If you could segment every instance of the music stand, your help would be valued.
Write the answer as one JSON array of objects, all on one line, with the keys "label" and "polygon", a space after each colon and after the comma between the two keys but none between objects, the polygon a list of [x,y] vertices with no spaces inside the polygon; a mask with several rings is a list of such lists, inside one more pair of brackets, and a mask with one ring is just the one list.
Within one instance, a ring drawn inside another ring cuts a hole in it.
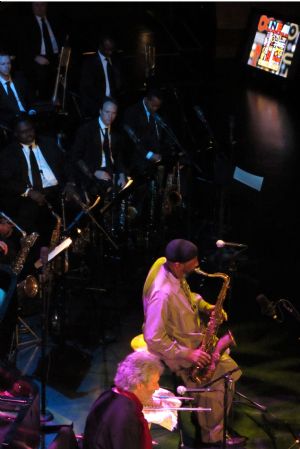
[{"label": "music stand", "polygon": [[[46,368],[46,350],[48,343],[48,323],[49,297],[46,286],[47,282],[47,264],[63,251],[67,249],[72,243],[72,238],[66,238],[48,254],[42,254],[41,250],[41,258],[34,264],[36,268],[43,268],[39,277],[40,285],[40,296],[43,306],[41,331],[41,410],[40,417],[41,425],[50,428],[49,422],[54,420],[53,413],[46,409],[46,377],[47,373]],[[55,423],[52,427],[60,427],[64,424],[59,424]]]}]

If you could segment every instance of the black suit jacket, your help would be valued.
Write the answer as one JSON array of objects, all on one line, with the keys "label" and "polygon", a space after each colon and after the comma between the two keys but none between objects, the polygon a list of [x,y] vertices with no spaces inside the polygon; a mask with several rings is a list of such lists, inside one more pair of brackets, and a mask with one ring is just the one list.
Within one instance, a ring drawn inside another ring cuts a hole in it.
[{"label": "black suit jacket", "polygon": [[141,449],[143,446],[143,426],[138,416],[136,404],[128,398],[112,391],[106,391],[100,395],[93,405],[91,410],[87,418],[84,432],[83,445],[83,449],[93,449],[102,447],[106,449]]},{"label": "black suit jacket", "polygon": [[[18,51],[21,67],[25,73],[30,75],[30,72],[34,66],[34,58],[38,55],[40,55],[42,36],[40,28],[36,18],[32,13],[24,22],[21,30],[19,36],[19,53]],[[67,32],[63,31],[63,27],[59,19],[55,17],[47,16],[47,20],[49,21],[51,28],[53,32],[58,45],[58,50],[59,52],[61,47],[66,36]]]},{"label": "black suit jacket", "polygon": [[153,153],[161,153],[161,145],[164,135],[163,131],[159,125],[157,125],[155,130],[150,128],[148,118],[142,100],[126,109],[124,113],[124,117],[123,121],[125,125],[127,125],[132,128],[136,135],[140,140],[142,145],[144,148],[144,153],[145,157],[149,151],[153,151]]},{"label": "black suit jacket", "polygon": [[[68,180],[74,182],[79,178],[82,179],[89,177],[82,173],[78,168],[78,161],[81,160],[85,163],[92,176],[95,171],[101,169],[102,153],[102,144],[100,134],[100,127],[98,119],[95,119],[83,125],[78,129],[68,165]],[[123,161],[122,162],[123,144],[124,146],[122,135],[113,129],[111,132],[111,151],[114,162],[113,171],[116,174],[124,172]]]},{"label": "black suit jacket", "polygon": [[158,125],[154,131],[149,125],[148,118],[142,101],[141,101],[124,110],[123,124],[126,125],[133,130],[137,139],[139,139],[139,145],[134,145],[131,141],[130,146],[131,150],[128,154],[128,163],[130,167],[130,171],[133,176],[136,173],[140,174],[151,169],[152,165],[153,164],[146,159],[147,152],[159,153],[160,154],[163,152],[165,143],[165,136],[163,131]]},{"label": "black suit jacket", "polygon": [[[19,143],[15,142],[4,149],[0,154],[0,189],[1,195],[0,200],[2,209],[17,222],[16,223],[28,232],[37,231],[40,235],[39,241],[41,245],[48,244],[53,225],[53,218],[46,205],[42,207],[29,197],[21,196],[31,186],[28,175],[28,168],[25,156]],[[52,170],[59,184],[62,185],[64,181],[64,159],[63,154],[52,139],[44,137],[39,137],[37,142],[48,164]],[[59,192],[59,186],[42,190],[47,200],[59,214],[60,199]]]},{"label": "black suit jacket", "polygon": [[[105,75],[102,63],[99,56],[98,51],[95,55],[87,56],[83,63],[80,82],[80,94],[81,112],[84,117],[96,117],[99,113],[99,109],[102,101],[105,96],[106,83],[105,82]],[[120,68],[118,60],[112,56],[112,65],[114,81],[116,87],[115,91],[111,92],[111,96],[116,96],[120,90],[121,84]]]},{"label": "black suit jacket", "polygon": [[[15,115],[19,113],[20,111],[15,104],[7,94],[5,89],[0,82],[0,121],[9,127],[11,121]],[[16,73],[12,78],[14,85],[20,100],[22,104],[26,111],[29,109],[32,102],[32,96],[31,91],[28,84],[26,80],[20,73]]]},{"label": "black suit jacket", "polygon": [[[28,175],[28,168],[25,156],[22,150],[22,146],[17,142],[13,142],[0,153],[0,182],[2,195],[9,197],[19,197],[30,187],[30,183]],[[37,142],[44,157],[54,174],[59,184],[64,183],[64,159],[63,154],[56,144],[52,139],[45,137],[38,137]]]}]

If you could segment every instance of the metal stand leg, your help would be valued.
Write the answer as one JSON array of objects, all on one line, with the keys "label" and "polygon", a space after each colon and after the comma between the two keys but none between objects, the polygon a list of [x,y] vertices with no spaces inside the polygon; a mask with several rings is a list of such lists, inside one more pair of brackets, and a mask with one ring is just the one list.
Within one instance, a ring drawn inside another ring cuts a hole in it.
[{"label": "metal stand leg", "polygon": [[[19,316],[17,318],[17,323],[15,327],[15,331],[12,340],[9,354],[8,359],[11,363],[16,364],[17,356],[19,350],[29,349],[31,346],[35,346],[34,352],[29,361],[31,361],[36,353],[39,346],[41,342],[41,338],[34,331],[24,319]],[[20,327],[21,325],[31,334],[33,338],[20,342]],[[24,373],[26,373],[27,367],[29,362],[23,370]]]}]

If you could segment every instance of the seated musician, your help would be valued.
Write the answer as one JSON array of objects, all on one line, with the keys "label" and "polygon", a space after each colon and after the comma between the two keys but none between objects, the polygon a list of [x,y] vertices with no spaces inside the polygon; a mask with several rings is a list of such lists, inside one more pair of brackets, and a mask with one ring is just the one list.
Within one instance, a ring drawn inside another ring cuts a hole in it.
[{"label": "seated musician", "polygon": [[1,51],[0,54],[0,125],[10,126],[10,122],[17,113],[28,111],[33,100],[30,88],[26,80],[21,73],[12,73],[12,68],[11,57],[7,52]]},{"label": "seated musician", "polygon": [[144,98],[143,98],[137,103],[127,108],[124,114],[123,121],[124,125],[129,127],[135,134],[140,143],[139,146],[134,148],[134,152],[131,156],[130,161],[133,172],[143,173],[145,168],[146,161],[157,162],[161,161],[161,155],[162,133],[154,115],[158,112],[162,105],[163,100],[161,92],[157,89],[150,89]]},{"label": "seated musician", "polygon": [[163,369],[162,365],[157,357],[146,352],[135,352],[127,356],[124,360],[119,363],[114,381],[115,385],[113,388],[102,393],[94,403],[88,416],[85,427],[83,443],[83,449],[93,449],[96,447],[104,449],[121,449],[125,448],[136,449],[152,449],[152,441],[147,422],[142,412],[143,405],[147,405],[151,401],[153,393],[159,388],[159,379]]},{"label": "seated musician", "polygon": [[115,100],[109,97],[105,97],[99,112],[99,117],[81,126],[76,135],[68,166],[68,176],[69,186],[74,183],[78,182],[83,189],[92,194],[99,194],[104,197],[116,183],[118,188],[125,185],[125,177],[122,159],[122,152],[123,142],[121,134],[113,128],[113,124],[116,118],[118,110],[118,106]]},{"label": "seated musician", "polygon": [[1,201],[3,210],[22,228],[28,233],[35,231],[40,234],[39,245],[48,245],[54,224],[53,214],[50,205],[57,211],[59,204],[59,195],[64,179],[64,161],[63,154],[60,149],[52,139],[36,135],[35,126],[31,117],[24,113],[19,115],[14,121],[13,125],[14,141],[1,152],[0,161],[0,169]]},{"label": "seated musician", "polygon": [[[129,172],[139,186],[136,190],[134,196],[133,203],[141,216],[145,216],[145,204],[147,216],[147,203],[153,203],[150,197],[155,197],[156,201],[154,215],[156,215],[157,221],[160,220],[161,205],[160,204],[160,195],[153,193],[154,189],[159,194],[163,193],[163,188],[166,183],[167,173],[173,168],[174,150],[173,145],[164,127],[165,119],[162,123],[160,116],[156,115],[163,105],[163,97],[161,91],[157,88],[150,88],[145,95],[140,101],[126,109],[124,115],[123,120],[124,128],[135,145],[128,146],[131,151],[127,156],[129,163]],[[155,181],[155,185],[153,190],[153,181]],[[146,223],[149,217],[146,216]]]},{"label": "seated musician", "polygon": [[[211,347],[207,342],[216,340],[216,325],[227,319],[227,314],[222,308],[222,302],[227,289],[223,286],[215,305],[208,303],[197,293],[191,291],[186,278],[199,266],[197,246],[190,241],[182,239],[175,239],[168,243],[165,250],[165,257],[158,258],[150,269],[144,285],[143,293],[144,315],[144,337],[149,351],[162,359],[166,364],[185,384],[189,388],[198,388],[202,386],[209,380],[216,380],[211,391],[199,393],[195,397],[199,406],[211,408],[211,413],[197,413],[197,420],[200,428],[196,430],[197,437],[199,429],[201,434],[201,447],[219,447],[223,444],[224,412],[224,380],[219,377],[231,371],[231,377],[232,381],[227,400],[228,412],[232,403],[235,383],[241,376],[241,372],[236,363],[225,350],[233,341],[227,341],[223,348],[223,352],[210,351]],[[226,437],[226,447],[241,445],[245,442],[245,438],[236,436]],[[196,367],[200,373],[202,369],[210,370],[211,376],[206,380],[203,375],[190,376],[192,367]],[[209,323],[206,329],[202,319],[206,314],[209,318]],[[219,341],[224,340],[224,335]]]}]

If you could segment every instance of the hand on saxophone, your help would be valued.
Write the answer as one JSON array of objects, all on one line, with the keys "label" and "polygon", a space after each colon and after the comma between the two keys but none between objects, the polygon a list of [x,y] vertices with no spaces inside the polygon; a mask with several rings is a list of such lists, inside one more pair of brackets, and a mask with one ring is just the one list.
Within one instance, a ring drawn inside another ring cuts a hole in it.
[{"label": "hand on saxophone", "polygon": [[[213,317],[214,317],[214,315],[215,305],[210,305],[208,309],[207,310],[209,315]],[[223,308],[222,310],[222,322],[228,320],[228,316],[225,310]]]},{"label": "hand on saxophone", "polygon": [[210,362],[211,358],[211,356],[202,350],[200,349],[194,349],[196,350],[191,350],[187,357],[189,361],[193,362],[193,363],[198,365],[201,368],[205,367]]}]

